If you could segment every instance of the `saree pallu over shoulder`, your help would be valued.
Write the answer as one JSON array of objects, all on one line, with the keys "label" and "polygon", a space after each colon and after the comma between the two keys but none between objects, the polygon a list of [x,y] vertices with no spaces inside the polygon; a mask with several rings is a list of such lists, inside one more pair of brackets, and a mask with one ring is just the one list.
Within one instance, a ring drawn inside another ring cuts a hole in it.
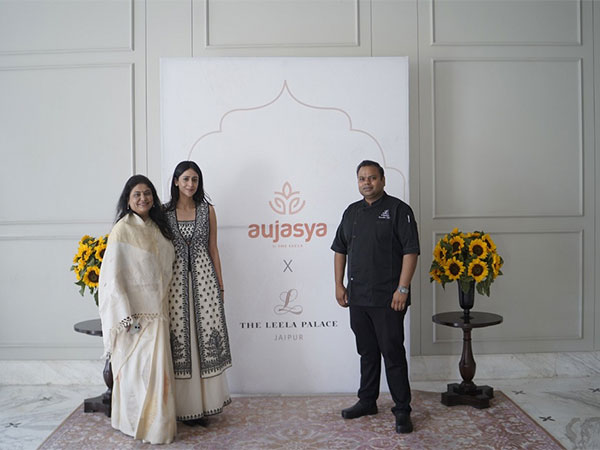
[{"label": "saree pallu over shoulder", "polygon": [[104,349],[107,357],[112,351],[113,341],[116,334],[126,329],[134,319],[145,322],[161,318],[166,319],[164,308],[165,298],[172,275],[172,265],[175,257],[172,243],[165,239],[153,221],[144,222],[139,216],[132,213],[122,218],[111,231],[103,260],[99,283],[99,311],[102,321]]},{"label": "saree pallu over shoulder", "polygon": [[[195,226],[190,239],[184,238],[179,227],[175,211],[167,211],[168,225],[174,237],[173,242],[176,254],[173,276],[169,292],[170,336],[175,375],[179,379],[191,378],[192,373],[191,345],[197,345],[191,342],[190,326],[195,327],[200,359],[201,378],[215,377],[231,366],[231,355],[223,302],[214,266],[208,251],[209,225],[209,205],[205,202],[196,206]],[[190,324],[190,307],[194,308],[195,324]]]},{"label": "saree pallu over shoulder", "polygon": [[152,220],[145,222],[135,214],[128,214],[116,224],[110,234],[101,269],[99,288],[99,309],[102,325],[105,354],[110,355],[114,380],[113,384],[111,425],[126,434],[143,441],[157,444],[173,442],[176,432],[176,416],[174,394],[174,377],[169,339],[168,320],[168,288],[172,274],[174,251],[171,242],[164,238]]}]

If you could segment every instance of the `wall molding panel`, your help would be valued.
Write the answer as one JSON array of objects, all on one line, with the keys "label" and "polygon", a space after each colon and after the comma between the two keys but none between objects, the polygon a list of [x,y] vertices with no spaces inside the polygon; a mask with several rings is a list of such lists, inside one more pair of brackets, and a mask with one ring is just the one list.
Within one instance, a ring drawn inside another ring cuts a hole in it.
[{"label": "wall molding panel", "polygon": [[535,0],[522,0],[515,2],[496,0],[481,0],[477,1],[461,0],[430,0],[430,45],[435,46],[580,46],[582,42],[582,0],[561,0],[549,2],[542,2]]},{"label": "wall molding panel", "polygon": [[[70,203],[49,200],[38,204],[35,210],[22,203],[9,201],[10,187],[18,184],[21,174],[6,164],[0,171],[2,192],[0,198],[5,198],[7,203],[0,215],[0,223],[7,221],[26,223],[37,222],[65,222],[78,221],[78,217],[85,217],[87,222],[101,222],[114,215],[114,198],[118,197],[118,187],[104,184],[108,179],[102,177],[94,183],[88,183],[87,179],[109,171],[122,180],[133,171],[134,151],[134,101],[135,83],[133,77],[134,64],[130,63],[100,64],[40,65],[0,68],[0,93],[6,100],[0,108],[0,115],[7,128],[3,136],[11,143],[9,153],[14,164],[20,167],[39,167],[38,180],[54,187],[58,192],[70,192],[70,198],[79,206],[74,210]],[[80,163],[88,168],[89,176],[83,176],[85,189],[73,189],[73,181],[81,183],[78,176],[69,177],[69,169],[77,173]],[[48,148],[61,148],[59,153],[48,152]],[[85,201],[91,194],[96,198],[94,202]],[[104,192],[113,193],[113,198],[105,197]],[[26,193],[29,188],[26,184],[23,188]],[[58,177],[54,174],[65,174]]]},{"label": "wall molding panel", "polygon": [[116,52],[133,51],[134,9],[134,0],[103,1],[99,0],[89,0],[85,2],[71,1],[38,1],[3,0],[0,4],[0,55],[13,55],[69,53]]},{"label": "wall molding panel", "polygon": [[[360,0],[345,0],[339,1],[323,0],[315,2],[292,0],[285,2],[259,1],[249,2],[241,0],[225,2],[214,0],[204,0],[204,42],[205,48],[225,49],[230,48],[329,47],[358,47],[360,43]],[[245,17],[243,22],[238,21],[238,17]],[[326,28],[335,28],[334,33]]]},{"label": "wall molding panel", "polygon": [[[514,217],[575,217],[583,215],[583,109],[582,58],[434,58],[431,62],[432,91],[433,191],[433,218]],[[461,106],[461,120],[470,124],[464,128],[457,127],[454,110]],[[478,157],[485,166],[478,169],[474,161]],[[507,173],[511,173],[511,183],[505,183]],[[469,184],[477,185],[477,189],[469,192]],[[559,186],[556,182],[557,178],[563,180]],[[520,160],[516,166],[510,161]],[[547,164],[547,160],[553,160],[555,164]],[[544,76],[543,83],[538,76]]]}]

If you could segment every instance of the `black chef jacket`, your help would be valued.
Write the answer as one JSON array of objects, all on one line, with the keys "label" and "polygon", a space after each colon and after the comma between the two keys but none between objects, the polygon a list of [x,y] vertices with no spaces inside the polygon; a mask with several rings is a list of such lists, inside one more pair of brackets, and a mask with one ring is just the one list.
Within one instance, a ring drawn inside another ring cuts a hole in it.
[{"label": "black chef jacket", "polygon": [[[413,212],[409,205],[397,198],[388,195],[384,192],[382,197],[370,205],[364,199],[351,204],[345,211],[333,242],[331,249],[337,253],[347,255],[348,300],[349,306],[374,306],[378,307],[389,306],[394,292],[398,287],[404,254],[419,254],[420,250],[417,227]],[[410,305],[410,293],[406,304]]]}]

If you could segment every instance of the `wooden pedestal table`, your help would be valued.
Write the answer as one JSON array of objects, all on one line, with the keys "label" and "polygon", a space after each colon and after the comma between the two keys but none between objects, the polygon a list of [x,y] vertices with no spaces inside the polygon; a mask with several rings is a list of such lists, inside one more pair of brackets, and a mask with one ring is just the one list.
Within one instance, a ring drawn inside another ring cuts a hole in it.
[{"label": "wooden pedestal table", "polygon": [[437,324],[463,329],[463,345],[461,358],[459,364],[459,369],[463,382],[448,384],[447,391],[441,394],[441,401],[445,406],[464,405],[470,405],[480,409],[489,407],[489,402],[493,395],[493,388],[487,385],[478,386],[473,383],[476,368],[476,364],[473,355],[471,341],[471,329],[476,328],[481,328],[499,324],[503,321],[503,317],[496,314],[484,312],[471,312],[467,315],[463,312],[456,311],[436,314],[432,316],[432,321]]},{"label": "wooden pedestal table", "polygon": [[[111,407],[113,380],[112,368],[109,359],[107,358],[103,372],[103,378],[108,388],[106,392],[97,397],[86,399],[84,401],[84,412],[104,412],[105,416],[111,417]],[[102,328],[100,319],[95,319],[76,323],[74,326],[75,331],[89,335],[102,337]]]}]

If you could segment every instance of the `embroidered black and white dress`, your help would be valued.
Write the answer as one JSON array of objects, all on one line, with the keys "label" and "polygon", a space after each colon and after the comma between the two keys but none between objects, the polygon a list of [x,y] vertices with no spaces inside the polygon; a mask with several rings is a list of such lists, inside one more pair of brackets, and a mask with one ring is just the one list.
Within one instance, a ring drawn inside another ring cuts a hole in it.
[{"label": "embroidered black and white dress", "polygon": [[169,294],[170,335],[175,375],[175,387],[176,415],[178,420],[190,420],[220,413],[231,400],[224,371],[231,366],[231,356],[223,302],[213,263],[208,252],[209,226],[209,211],[207,203],[203,202],[196,207],[195,221],[177,221],[176,211],[167,211],[168,223],[174,237],[173,241],[176,253],[176,260],[173,267],[174,271]]}]

